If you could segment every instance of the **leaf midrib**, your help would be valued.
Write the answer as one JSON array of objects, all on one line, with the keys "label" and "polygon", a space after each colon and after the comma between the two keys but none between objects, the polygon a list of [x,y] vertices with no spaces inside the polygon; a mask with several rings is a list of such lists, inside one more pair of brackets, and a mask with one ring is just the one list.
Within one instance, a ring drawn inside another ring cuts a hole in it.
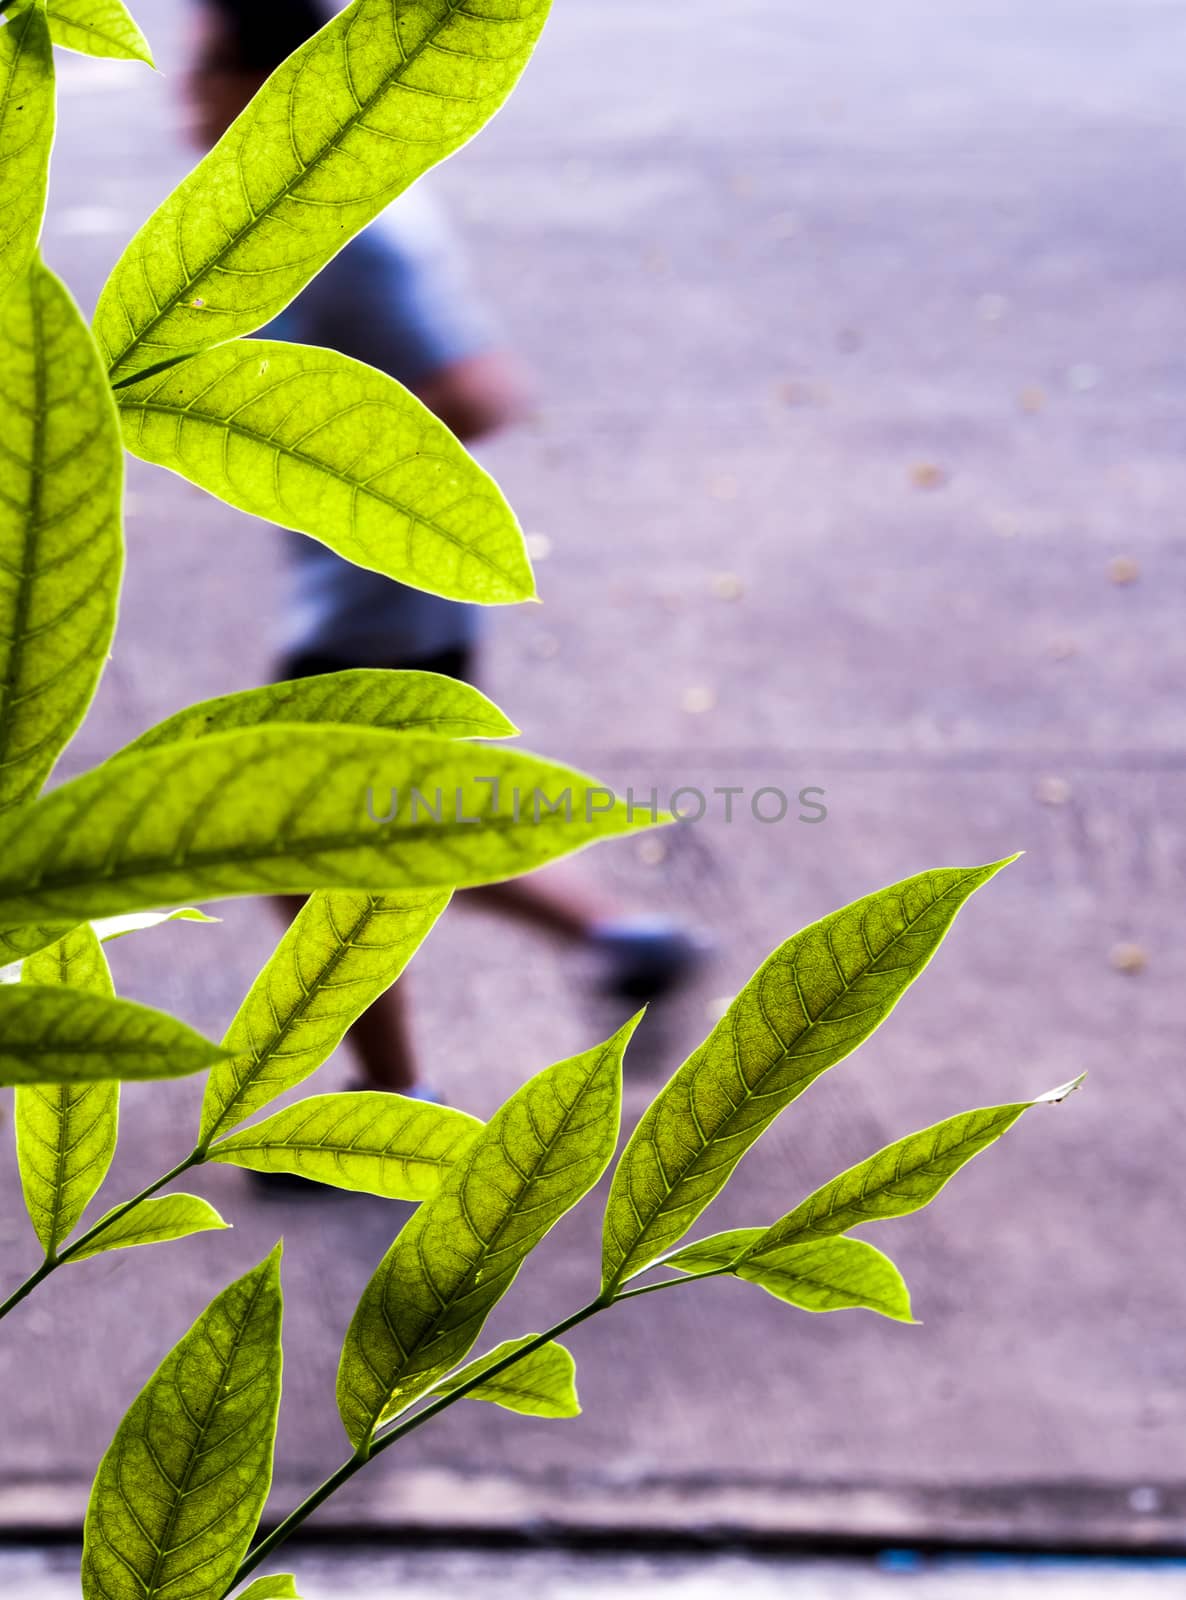
[{"label": "leaf midrib", "polygon": [[[493,1251],[504,1230],[518,1213],[522,1202],[538,1180],[540,1168],[564,1135],[576,1110],[604,1065],[609,1045],[601,1051],[569,1106],[565,1109],[556,1133],[529,1168],[529,1177],[522,1182],[514,1204],[509,1207],[488,1240],[482,1243],[474,1260],[469,1264],[454,1291],[440,1307],[411,1350],[404,1355],[402,1344],[389,1324],[386,1306],[386,1278],[381,1301],[384,1325],[403,1357],[405,1370],[417,1354],[427,1355],[432,1345],[440,1336],[442,1322],[463,1298],[477,1287],[474,1279]],[[370,1432],[380,1425],[397,1383],[388,1386],[387,1397],[370,1424]],[[455,1198],[467,1224],[473,1230],[467,1209],[462,1200],[463,1184],[460,1174]],[[416,1254],[419,1262],[422,1258],[418,1236]],[[417,1220],[426,1214],[423,1210],[416,1213]],[[512,1163],[512,1170],[518,1172],[517,1166]],[[504,1148],[500,1137],[499,1148]]]},{"label": "leaf midrib", "polygon": [[[462,0],[446,0],[448,11],[410,52],[404,52],[398,29],[398,13],[393,5],[392,25],[397,45],[401,51],[401,60],[375,91],[367,97],[294,177],[286,182],[261,210],[254,210],[249,223],[242,227],[194,272],[189,274],[181,288],[176,291],[108,365],[109,378],[125,364],[129,355],[143,343],[149,334],[176,310],[182,298],[227,257],[256,228],[314,172],[394,85],[398,85],[411,67],[452,21]],[[349,59],[348,34],[343,43],[344,58]],[[185,359],[187,353],[163,364],[162,368]],[[242,150],[242,145],[236,165],[241,165]],[[129,378],[114,384],[117,388]]]},{"label": "leaf midrib", "polygon": [[323,1153],[340,1160],[352,1157],[359,1157],[366,1160],[394,1161],[404,1164],[450,1169],[456,1166],[456,1161],[446,1156],[429,1156],[384,1148],[363,1146],[356,1144],[333,1144],[311,1140],[297,1140],[238,1142],[240,1136],[231,1135],[215,1144],[211,1152],[212,1157],[219,1151],[272,1153],[276,1152]]},{"label": "leaf midrib", "polygon": [[[376,917],[375,896],[367,896],[367,903],[360,911],[343,941],[327,908],[327,918],[337,941],[337,947],[330,958],[319,971],[315,985],[306,989],[303,985],[300,1000],[287,1012],[283,1025],[274,1032],[263,1054],[252,1057],[252,1071],[237,1084],[235,1093],[222,1109],[213,1129],[205,1136],[206,1140],[214,1138],[227,1125],[227,1117],[242,1100],[247,1089],[256,1083],[264,1067],[305,1014],[326,983],[353,949],[359,936]],[[223,1041],[224,1048],[239,1019],[237,1015],[229,1027]]]},{"label": "leaf midrib", "polygon": [[[874,1190],[862,1187],[857,1195],[846,1197],[840,1187],[849,1174],[842,1174],[805,1199],[792,1214],[804,1212],[804,1222],[796,1232],[781,1237],[764,1247],[762,1253],[808,1240],[841,1236],[866,1222],[893,1219],[883,1214],[865,1217],[841,1227],[823,1232],[816,1232],[817,1218],[805,1209],[835,1184],[835,1203],[822,1214],[822,1220],[827,1223],[850,1208],[870,1198],[875,1200],[904,1181],[942,1169],[949,1157],[957,1157],[970,1145],[978,1144],[982,1150],[1000,1134],[988,1134],[982,1129],[962,1137],[941,1151],[935,1150],[912,1165],[897,1164],[892,1177],[879,1182]],[[754,1254],[746,1257],[746,1261],[761,1259],[756,1248]],[[1002,1119],[1006,1111],[1014,1107],[1001,1108]],[[960,1162],[954,1170],[958,1170],[967,1162]],[[954,1171],[948,1174],[947,1182],[954,1175]],[[1021,1110],[1029,1109],[1029,1105],[1022,1105]],[[875,1154],[868,1162],[878,1159]]]},{"label": "leaf midrib", "polygon": [[[21,566],[12,615],[11,649],[7,658],[4,679],[0,687],[0,752],[7,749],[12,727],[16,689],[22,677],[33,591],[40,573],[39,561],[47,421],[47,378],[45,358],[44,311],[41,291],[44,280],[35,265],[30,271],[29,288],[33,398],[31,455],[27,464],[28,480]],[[0,813],[21,801],[22,794],[14,794],[6,801],[0,794]],[[0,107],[0,123],[5,112]]]},{"label": "leaf midrib", "polygon": [[[843,980],[843,971],[832,956],[844,986],[807,1025],[747,1093],[739,1105],[728,1113],[714,1132],[670,1186],[648,1215],[646,1223],[628,1250],[624,1252],[617,1271],[621,1273],[645,1240],[656,1220],[667,1213],[669,1200],[696,1171],[700,1161],[712,1145],[730,1137],[731,1123],[748,1109],[770,1075],[796,1054],[801,1043],[819,1025],[830,1018],[831,1011],[857,983],[869,975],[922,920],[948,897],[962,887],[966,877],[933,899],[913,921],[908,921],[862,973],[851,980]],[[659,1143],[656,1137],[651,1142],[656,1149]],[[809,1014],[800,1002],[805,1018]]]},{"label": "leaf midrib", "polygon": [[[86,35],[92,35],[115,47],[120,53],[119,59],[129,59],[124,53],[126,49],[125,42],[114,33],[93,22],[80,20],[62,11],[54,5],[53,0],[47,0],[46,13],[48,18],[57,20],[62,26],[74,29]],[[130,59],[143,60],[144,56],[135,56]]]},{"label": "leaf midrib", "polygon": [[[197,1462],[204,1453],[201,1445],[222,1408],[217,1397],[215,1402],[208,1410],[199,1431],[198,1440],[190,1453],[163,1530],[146,1591],[147,1596],[155,1593],[163,1564],[174,1551],[168,1541],[175,1528],[181,1507],[189,1492],[189,1484]],[[221,1396],[226,1377],[238,1356],[259,1299],[265,1289],[265,1280],[262,1274],[252,1293],[250,1302],[241,1322],[234,1332],[230,1353],[225,1360],[220,1360],[220,1377],[215,1396]],[[175,1382],[180,1385],[180,1360],[175,1365]]]},{"label": "leaf midrib", "polygon": [[119,401],[120,410],[157,414],[222,431],[249,441],[323,473],[351,491],[405,517],[412,525],[426,528],[462,554],[474,558],[505,581],[513,575],[487,555],[479,546],[468,544],[438,521],[365,483],[351,477],[322,458],[293,446],[270,439],[246,425],[196,412],[190,407],[175,403],[167,404],[148,398],[137,402]]},{"label": "leaf midrib", "polygon": [[[239,852],[230,848],[187,853],[182,857],[149,857],[118,871],[87,872],[79,869],[70,874],[44,875],[31,884],[0,885],[0,908],[6,900],[83,887],[118,884],[141,876],[258,862],[266,862],[292,855],[318,854],[341,849],[375,849],[360,830],[342,835],[335,834],[277,842],[274,849],[265,845],[246,847]],[[413,823],[399,827],[402,840],[411,844],[442,835],[459,838],[473,836],[467,833],[450,834],[439,824],[426,823],[418,827]],[[547,826],[543,819],[537,823],[521,817],[485,817],[480,820],[484,831]],[[401,885],[398,892],[422,888],[430,891],[436,884]],[[18,923],[13,926],[30,926],[34,923]],[[261,891],[242,890],[243,895]]]}]

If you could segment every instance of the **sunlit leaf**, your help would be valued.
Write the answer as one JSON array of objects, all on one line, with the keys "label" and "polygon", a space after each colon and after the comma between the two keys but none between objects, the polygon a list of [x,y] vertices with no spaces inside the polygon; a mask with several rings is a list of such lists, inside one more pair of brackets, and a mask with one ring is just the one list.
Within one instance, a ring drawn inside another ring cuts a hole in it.
[{"label": "sunlit leaf", "polygon": [[677,1266],[680,1271],[692,1276],[716,1273],[730,1266],[740,1258],[764,1232],[765,1228],[746,1228],[726,1231],[697,1240],[664,1257],[663,1266]]},{"label": "sunlit leaf", "polygon": [[[246,729],[121,758],[60,786],[0,822],[0,927],[85,920],[185,900],[346,887],[385,893],[483,883],[513,877],[601,839],[644,827],[651,821],[578,772],[517,751],[375,730],[287,725]],[[400,809],[392,816],[393,790]]]},{"label": "sunlit leaf", "polygon": [[96,312],[96,330],[116,381],[261,327],[293,297],[347,241],[424,172],[467,141],[500,107],[527,62],[548,12],[548,0],[492,0],[476,9],[451,0],[419,0],[415,6],[393,6],[390,0],[356,0],[282,65],[209,154],[143,226],[115,267]]},{"label": "sunlit leaf", "polygon": [[113,1250],[176,1240],[201,1232],[225,1229],[229,1226],[214,1208],[202,1198],[184,1193],[173,1193],[140,1201],[133,1209],[107,1227],[88,1245],[71,1255],[71,1261],[81,1261]]},{"label": "sunlit leaf", "polygon": [[209,915],[195,908],[183,907],[168,911],[134,913],[97,919],[91,925],[101,942],[105,943],[136,932],[149,930],[169,922],[179,921],[217,924],[221,919]]},{"label": "sunlit leaf", "polygon": [[21,960],[52,945],[70,933],[76,924],[67,921],[55,924],[29,924],[3,929],[0,933],[0,953],[4,958],[4,965],[0,970],[0,974],[6,982],[19,981]]},{"label": "sunlit leaf", "polygon": [[522,533],[500,489],[426,407],[386,374],[332,350],[253,339],[229,343],[116,391],[127,445],[136,456],[180,474],[251,515],[315,537],[352,562],[421,589],[472,603],[504,603],[533,597],[534,585]]},{"label": "sunlit leaf", "polygon": [[32,4],[0,28],[0,301],[23,279],[34,259],[45,207],[49,158],[54,136],[55,98],[52,46],[44,10]]},{"label": "sunlit leaf", "polygon": [[332,1053],[351,1024],[398,978],[448,903],[449,892],[408,893],[386,896],[344,891],[320,891],[309,898],[246,996],[222,1043],[228,1054],[209,1074],[203,1102],[200,1137],[204,1145],[315,1071]]},{"label": "sunlit leaf", "polygon": [[476,1119],[458,1110],[379,1091],[358,1091],[309,1097],[212,1146],[208,1159],[262,1172],[290,1174],[349,1190],[418,1203],[434,1193],[483,1125]]},{"label": "sunlit leaf", "polygon": [[730,1274],[763,1288],[773,1296],[806,1311],[824,1312],[850,1308],[869,1309],[895,1321],[912,1322],[909,1290],[893,1261],[865,1241],[842,1237],[824,1239],[773,1249],[759,1260],[735,1262],[766,1233],[759,1227],[714,1236],[696,1243],[668,1258],[666,1264],[696,1276],[728,1269]]},{"label": "sunlit leaf", "polygon": [[433,1197],[420,1206],[396,1239],[365,1290],[347,1334],[338,1375],[338,1404],[347,1433],[356,1446],[370,1439],[380,1422],[420,1396],[468,1354],[491,1310],[507,1290],[530,1251],[597,1180],[614,1152],[620,1115],[622,1055],[639,1018],[634,1018],[603,1045],[537,1073],[501,1107]]},{"label": "sunlit leaf", "polygon": [[[575,1361],[566,1347],[552,1340],[470,1391],[465,1398],[493,1403],[511,1411],[544,1418],[562,1419],[576,1417],[581,1411],[575,1383]],[[434,1394],[453,1393],[476,1376],[532,1342],[538,1335],[529,1335],[501,1344],[488,1354],[452,1375],[436,1386]]]},{"label": "sunlit leaf", "polygon": [[[14,1118],[19,1170],[27,1210],[47,1255],[51,1255],[73,1228],[106,1176],[118,1141],[119,1089],[118,1082],[90,1082],[81,1084],[27,1084],[15,1089]],[[24,982],[49,988],[56,985],[109,997],[115,995],[110,973],[100,942],[86,924],[24,962]]]},{"label": "sunlit leaf", "polygon": [[278,1246],[263,1263],[217,1296],[161,1364],[125,1415],[99,1467],[86,1514],[81,1578],[83,1600],[167,1600],[184,1594],[191,1600],[217,1600],[229,1587],[255,1529],[268,1494],[281,1380],[281,1298]]},{"label": "sunlit leaf", "polygon": [[679,1069],[639,1122],[615,1171],[606,1217],[603,1250],[604,1286],[608,1291],[670,1247],[723,1187],[741,1158],[781,1111],[877,1028],[934,954],[962,903],[1006,863],[927,872],[864,898],[810,926],[783,944],[739,993],[709,1037]]},{"label": "sunlit leaf", "polygon": [[151,66],[153,62],[148,43],[134,19],[121,0],[46,0],[46,11],[53,41],[60,46],[89,55],[141,61]]},{"label": "sunlit leaf", "polygon": [[[166,912],[137,913],[100,919],[80,926],[92,928],[99,940],[105,943],[135,932],[153,928],[170,921],[191,921],[216,924],[220,920],[193,908],[181,908]],[[11,949],[24,947],[24,954],[0,967],[0,983],[20,981],[22,959],[61,941],[76,930],[67,923],[58,927],[29,925],[0,934],[0,953],[8,953]]]},{"label": "sunlit leaf", "polygon": [[[4,404],[4,425],[0,437],[0,812],[31,798],[38,791],[89,705],[109,650],[115,622],[123,556],[121,521],[123,453],[114,406],[90,333],[62,284],[37,261],[0,303],[0,390]],[[21,19],[0,30],[0,53],[7,34],[22,25]]]},{"label": "sunlit leaf", "polygon": [[138,1080],[180,1077],[200,1071],[222,1057],[220,1049],[171,1016],[130,1001],[56,987],[21,984],[0,986],[0,1085],[59,1083],[72,1084],[98,1080]]},{"label": "sunlit leaf", "polygon": [[148,730],[116,754],[120,756],[164,745],[187,742],[242,728],[277,723],[358,725],[398,732],[429,733],[451,738],[503,738],[519,731],[489,699],[469,684],[436,673],[375,669],[352,669],[234,693],[189,707]]},{"label": "sunlit leaf", "polygon": [[901,1139],[828,1182],[759,1236],[746,1253],[746,1263],[762,1261],[785,1245],[842,1234],[863,1223],[903,1216],[928,1205],[960,1168],[1009,1129],[1033,1105],[1059,1103],[1083,1081],[1078,1078],[1032,1101],[987,1107],[965,1112]]},{"label": "sunlit leaf", "polygon": [[258,1579],[236,1595],[233,1600],[300,1600],[294,1575],[276,1575]]}]

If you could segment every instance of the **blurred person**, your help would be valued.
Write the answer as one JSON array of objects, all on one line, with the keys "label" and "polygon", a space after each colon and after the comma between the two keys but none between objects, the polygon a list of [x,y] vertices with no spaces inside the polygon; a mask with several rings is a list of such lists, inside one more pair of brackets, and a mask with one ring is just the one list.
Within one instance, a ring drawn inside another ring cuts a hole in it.
[{"label": "blurred person", "polygon": [[[417,395],[461,441],[471,444],[496,432],[524,414],[524,384],[469,284],[464,258],[443,213],[420,184],[346,245],[266,332],[293,342],[331,348],[383,370]],[[414,668],[472,682],[482,608],[420,592],[353,565],[312,539],[296,535],[287,541],[289,597],[278,680],[289,680],[353,667]],[[626,999],[655,999],[689,977],[705,955],[706,942],[660,916],[629,916],[582,882],[553,869],[529,878],[466,892],[466,899],[480,901],[568,942],[592,947],[603,957],[605,989]],[[185,95],[190,136],[203,149],[215,143],[275,67],[319,29],[340,6],[309,0],[191,0],[193,12]],[[348,1036],[363,1071],[364,1086],[435,1099],[435,1091],[420,1080],[400,980],[355,1023]],[[285,898],[290,914],[301,901]]]}]

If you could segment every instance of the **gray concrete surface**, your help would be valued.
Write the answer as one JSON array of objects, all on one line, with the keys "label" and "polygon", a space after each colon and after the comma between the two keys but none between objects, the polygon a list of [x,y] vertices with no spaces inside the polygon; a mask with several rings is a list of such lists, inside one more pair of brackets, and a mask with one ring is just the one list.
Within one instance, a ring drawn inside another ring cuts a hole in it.
[{"label": "gray concrete surface", "polygon": [[[1159,1600],[1182,1594],[1183,1571],[1180,1563],[1151,1564],[1113,1562],[924,1560],[901,1551],[879,1561],[757,1559],[735,1554],[689,1558],[584,1556],[553,1552],[523,1554],[364,1549],[351,1553],[301,1548],[288,1564],[295,1567],[304,1600],[380,1600],[399,1593],[403,1600],[438,1600],[443,1593],[461,1600],[518,1600],[525,1592],[537,1600],[665,1600],[719,1600],[725,1593],[747,1600],[918,1600]],[[75,1600],[78,1552],[68,1548],[46,1552],[30,1549],[0,1550],[0,1583],[25,1600]]]},{"label": "gray concrete surface", "polygon": [[[1029,853],[969,909],[949,945],[879,1037],[809,1094],[756,1151],[720,1208],[720,1224],[761,1222],[886,1139],[968,1105],[1038,1092],[1087,1068],[1089,1089],[1059,1111],[1034,1115],[925,1214],[884,1234],[914,1287],[922,1328],[797,1315],[739,1284],[637,1305],[574,1336],[586,1414],[562,1426],[466,1407],[361,1478],[341,1517],[480,1526],[524,1520],[820,1526],[866,1532],[1163,1540],[1183,1537],[1186,1289],[1180,1267],[1186,633],[1181,628],[1186,224],[1180,204],[1184,11],[1161,0],[970,0],[966,5],[734,0],[559,0],[548,39],[508,112],[440,176],[512,339],[538,374],[538,419],[488,452],[531,532],[550,541],[538,607],[497,619],[488,682],[535,745],[628,783],[824,786],[826,826],[706,823],[675,840],[607,850],[586,863],[625,893],[711,925],[723,954],[695,996],[643,1033],[628,1098],[635,1113],[745,975],[794,927],[875,886],[928,865]],[[0,1516],[24,1527],[71,1525],[98,1453],[136,1388],[211,1292],[285,1234],[290,1348],[277,1502],[312,1484],[344,1450],[331,1392],[337,1348],[355,1298],[402,1216],[379,1201],[263,1202],[231,1171],[201,1180],[237,1231],[65,1272],[7,1325],[0,1353]],[[264,678],[281,538],[155,472],[135,470],[123,630],[94,715],[65,763],[72,772],[183,702]],[[584,998],[584,964],[474,916],[451,911],[416,972],[420,1036],[434,1076],[455,1103],[485,1114],[531,1070],[596,1038],[613,1020]],[[89,304],[124,237],[182,170],[163,78],[77,59],[63,64],[63,119],[46,253]],[[235,903],[220,929],[175,927],[116,949],[121,988],[219,1032],[275,936],[264,908]],[[496,1339],[588,1298],[599,1221],[592,1205],[556,1232],[490,1326]],[[187,1150],[195,1088],[130,1089],[115,1195]],[[14,1281],[35,1259],[6,1158],[0,1267]],[[177,4],[160,0],[145,17],[167,72],[178,64]],[[1117,970],[1119,945],[1139,946],[1144,970]]]}]

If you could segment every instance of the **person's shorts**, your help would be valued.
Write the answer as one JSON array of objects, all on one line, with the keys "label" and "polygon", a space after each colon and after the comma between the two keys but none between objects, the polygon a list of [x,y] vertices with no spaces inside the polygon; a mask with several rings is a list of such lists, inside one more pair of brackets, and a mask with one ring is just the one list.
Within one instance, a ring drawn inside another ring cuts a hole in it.
[{"label": "person's shorts", "polygon": [[[436,673],[468,683],[474,683],[473,653],[463,647],[440,652],[436,655],[413,660],[385,660],[367,664],[385,669],[426,671]],[[359,665],[357,661],[347,661],[313,653],[305,653],[284,657],[277,666],[277,682],[284,682],[341,671]]]},{"label": "person's shorts", "polygon": [[341,250],[264,332],[266,336],[334,349],[382,370],[406,386],[415,387],[435,372],[491,349],[498,341],[497,330],[472,285],[463,251],[446,218],[422,186],[405,193]]}]

